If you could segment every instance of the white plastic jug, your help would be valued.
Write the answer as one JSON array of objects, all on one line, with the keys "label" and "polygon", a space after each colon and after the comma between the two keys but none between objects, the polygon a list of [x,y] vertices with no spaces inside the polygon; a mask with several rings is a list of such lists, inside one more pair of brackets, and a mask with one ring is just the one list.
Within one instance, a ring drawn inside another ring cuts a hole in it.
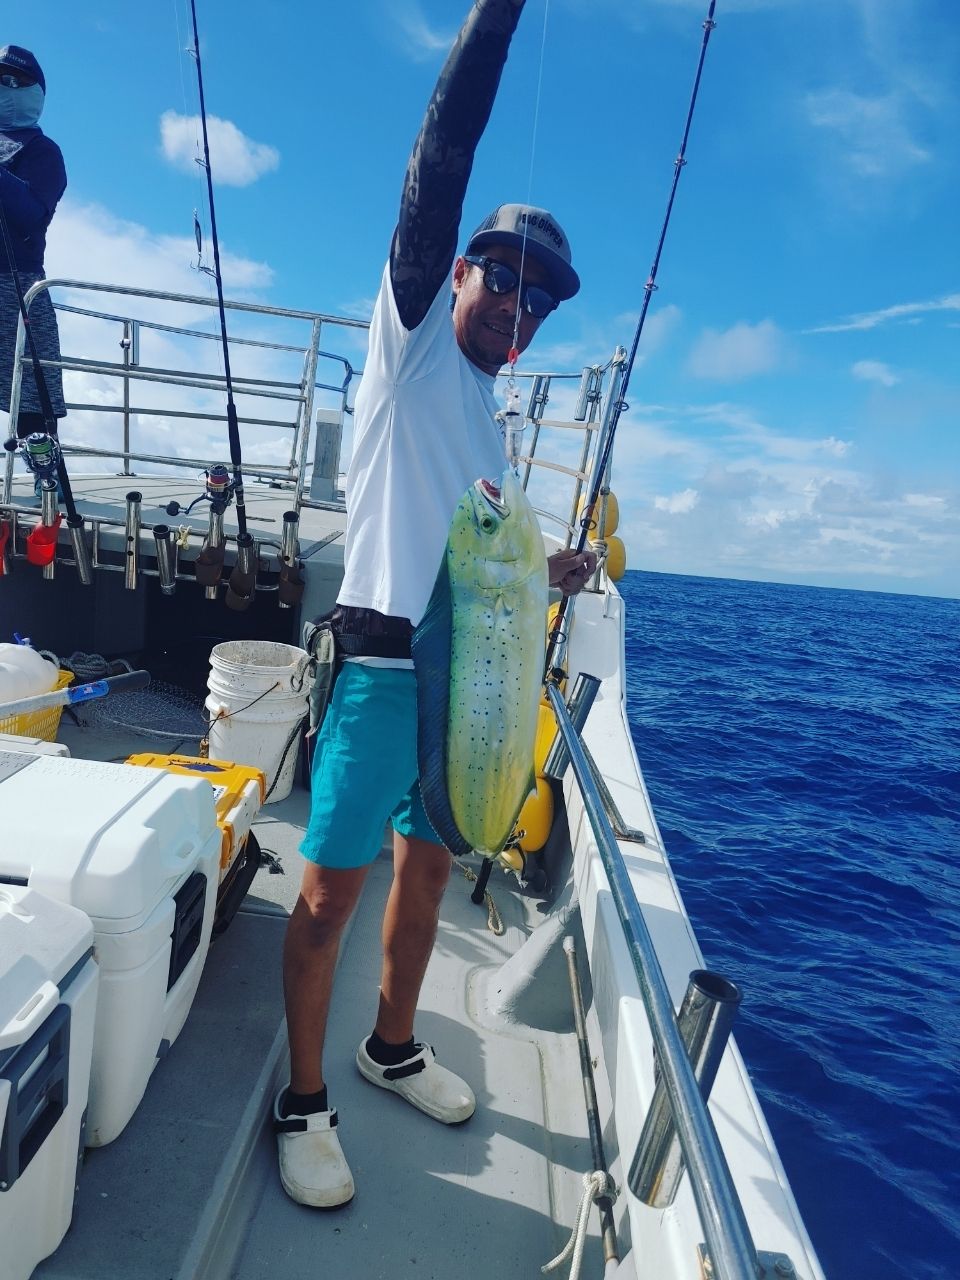
[{"label": "white plastic jug", "polygon": [[59,674],[59,669],[29,646],[13,643],[0,643],[0,705],[51,691],[55,688]]}]

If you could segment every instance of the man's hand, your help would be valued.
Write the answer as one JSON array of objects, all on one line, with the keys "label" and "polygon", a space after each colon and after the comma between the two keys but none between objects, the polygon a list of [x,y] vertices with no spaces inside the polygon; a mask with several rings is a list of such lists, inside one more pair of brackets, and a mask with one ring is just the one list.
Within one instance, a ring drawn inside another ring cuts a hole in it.
[{"label": "man's hand", "polygon": [[559,588],[564,596],[575,595],[581,591],[595,571],[597,564],[597,556],[592,550],[579,553],[572,548],[557,552],[548,557],[548,573],[550,586]]}]

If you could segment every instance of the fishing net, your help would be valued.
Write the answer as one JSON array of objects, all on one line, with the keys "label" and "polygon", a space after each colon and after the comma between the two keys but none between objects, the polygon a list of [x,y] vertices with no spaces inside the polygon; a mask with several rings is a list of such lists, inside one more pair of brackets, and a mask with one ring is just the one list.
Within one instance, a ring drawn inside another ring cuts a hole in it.
[{"label": "fishing net", "polygon": [[208,719],[202,701],[188,691],[162,682],[154,681],[144,690],[122,691],[90,701],[83,706],[82,715],[91,725],[114,730],[120,729],[159,739],[200,739],[207,735]]}]

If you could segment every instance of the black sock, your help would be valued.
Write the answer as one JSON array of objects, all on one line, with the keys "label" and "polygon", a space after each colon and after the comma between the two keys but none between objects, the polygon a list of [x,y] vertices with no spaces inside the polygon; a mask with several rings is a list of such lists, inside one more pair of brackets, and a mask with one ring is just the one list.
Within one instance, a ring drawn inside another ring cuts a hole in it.
[{"label": "black sock", "polygon": [[381,1066],[395,1066],[414,1056],[416,1052],[416,1043],[413,1037],[399,1045],[386,1042],[374,1031],[366,1042],[366,1050],[369,1056]]},{"label": "black sock", "polygon": [[308,1094],[298,1094],[287,1088],[280,1103],[280,1113],[282,1119],[292,1115],[304,1116],[328,1110],[327,1090],[325,1086],[319,1092]]}]

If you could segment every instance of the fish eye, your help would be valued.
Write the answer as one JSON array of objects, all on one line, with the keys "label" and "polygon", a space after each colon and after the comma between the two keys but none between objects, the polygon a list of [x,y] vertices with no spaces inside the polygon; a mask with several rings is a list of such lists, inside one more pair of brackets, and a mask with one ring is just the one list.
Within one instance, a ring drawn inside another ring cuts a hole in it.
[{"label": "fish eye", "polygon": [[480,526],[483,531],[488,533],[493,531],[495,527],[495,521],[488,515],[484,515],[480,521]]}]

